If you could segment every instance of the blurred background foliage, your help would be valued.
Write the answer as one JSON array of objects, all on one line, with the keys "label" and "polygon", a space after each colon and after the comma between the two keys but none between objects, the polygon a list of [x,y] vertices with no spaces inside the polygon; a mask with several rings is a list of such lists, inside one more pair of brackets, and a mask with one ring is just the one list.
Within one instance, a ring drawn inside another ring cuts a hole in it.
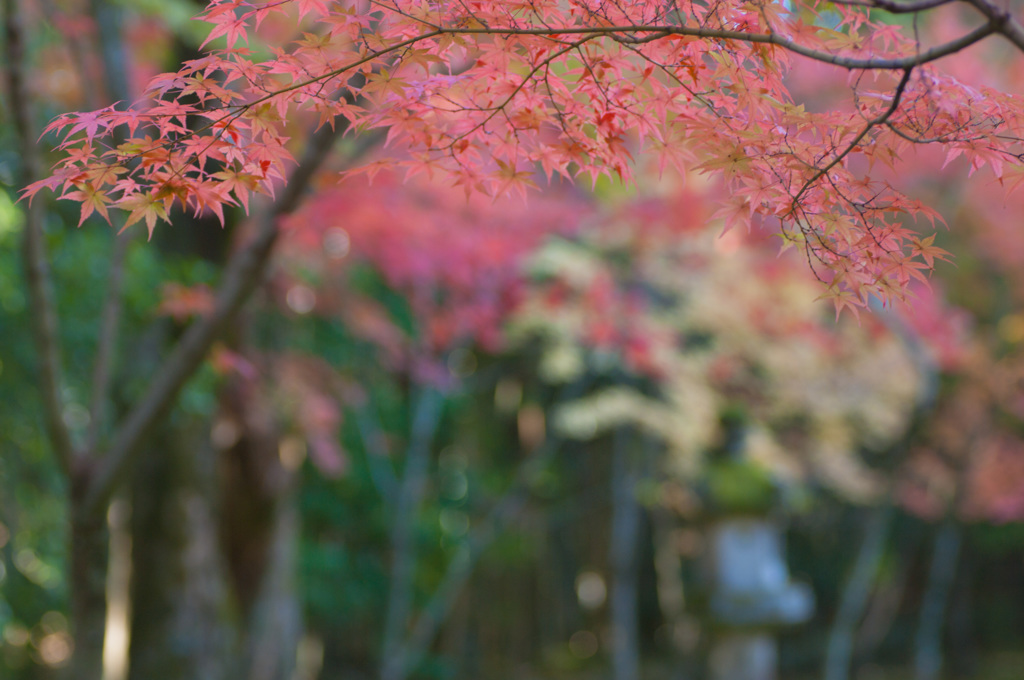
[{"label": "blurred background foliage", "polygon": [[[135,645],[112,645],[107,680],[162,667],[160,678],[660,678],[700,678],[719,629],[708,615],[714,580],[708,561],[713,526],[724,517],[761,517],[786,531],[788,572],[811,587],[816,601],[810,622],[778,629],[782,678],[821,678],[836,638],[851,629],[850,678],[928,680],[928,661],[938,655],[946,678],[1018,679],[1024,666],[1024,415],[1020,205],[996,207],[983,184],[952,185],[922,156],[919,177],[955,227],[938,238],[957,257],[910,306],[837,319],[815,299],[821,286],[792,252],[780,257],[770,230],[723,234],[710,216],[718,188],[698,178],[651,180],[647,194],[602,183],[591,193],[557,185],[529,202],[466,200],[461,193],[382,175],[372,186],[326,181],[287,226],[287,236],[261,292],[183,394],[147,460],[111,510],[110,602],[130,600],[132,612],[106,630],[130,629]],[[23,207],[17,204],[15,141],[5,118],[0,136],[0,614],[0,676],[14,680],[53,677],[75,649],[68,626],[66,485],[43,433],[20,252]],[[129,243],[114,408],[136,399],[168,344],[205,308],[245,216],[236,213],[225,230],[183,219],[148,242]],[[67,369],[65,421],[77,436],[89,426],[90,373],[114,235],[98,221],[77,229],[74,211],[52,201],[46,227]],[[38,119],[85,104],[96,61],[75,65],[62,39],[90,34],[86,2],[28,2]],[[196,45],[191,2],[121,3],[135,82],[170,66]],[[284,661],[262,676],[232,664],[270,639],[283,640]],[[216,632],[201,646],[174,626],[175,611],[195,601],[184,627]],[[171,574],[144,565],[180,564]]]}]

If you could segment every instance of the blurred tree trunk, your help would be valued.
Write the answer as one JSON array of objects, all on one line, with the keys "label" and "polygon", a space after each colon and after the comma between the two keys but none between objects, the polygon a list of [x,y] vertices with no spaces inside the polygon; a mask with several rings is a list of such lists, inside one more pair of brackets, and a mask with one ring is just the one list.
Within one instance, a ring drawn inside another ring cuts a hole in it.
[{"label": "blurred tree trunk", "polygon": [[[31,311],[32,335],[38,354],[37,374],[46,434],[60,469],[67,477],[69,489],[68,511],[70,519],[68,580],[71,630],[75,644],[75,651],[65,671],[65,677],[76,680],[99,680],[102,673],[103,638],[106,614],[105,581],[107,554],[105,505],[100,509],[89,510],[86,501],[91,469],[77,452],[64,418],[62,354],[45,231],[46,218],[42,201],[25,206],[22,245],[23,274]],[[24,186],[41,178],[44,172],[33,115],[33,92],[26,51],[32,37],[26,30],[21,1],[4,0],[0,5],[2,12],[5,109],[10,114],[3,123],[17,141],[18,184]]]},{"label": "blurred tree trunk", "polygon": [[610,600],[612,676],[615,680],[635,680],[640,677],[639,620],[638,614],[639,546],[643,511],[635,496],[639,477],[636,461],[640,453],[629,448],[637,445],[637,437],[631,437],[628,428],[620,428],[615,432],[611,475],[612,479],[612,514],[609,559],[612,574]]},{"label": "blurred tree trunk", "polygon": [[298,554],[299,517],[293,496],[278,499],[273,524],[268,527],[269,539],[263,576],[255,599],[250,605],[250,611],[245,623],[245,644],[243,650],[243,667],[241,677],[247,680],[288,680],[293,675],[302,632],[302,619],[296,583],[296,569]]},{"label": "blurred tree trunk", "polygon": [[413,669],[405,660],[402,647],[412,609],[416,566],[415,519],[426,489],[432,442],[441,417],[444,397],[437,389],[422,387],[413,405],[409,442],[398,496],[391,525],[390,546],[391,550],[390,581],[382,651],[381,680],[404,680]]},{"label": "blurred tree trunk", "polygon": [[838,610],[830,632],[826,651],[824,675],[825,680],[848,680],[853,657],[855,634],[864,615],[884,551],[887,537],[893,514],[892,506],[887,503],[870,510],[865,524],[864,533],[851,573],[844,585]]},{"label": "blurred tree trunk", "polygon": [[84,476],[75,474],[72,480],[70,506],[70,561],[69,568],[70,624],[75,646],[71,661],[64,670],[66,680],[100,680],[103,673],[103,653],[106,618],[106,581],[108,550],[106,517],[103,512],[86,512],[83,508],[84,485],[79,482]]},{"label": "blurred tree trunk", "polygon": [[[537,589],[539,602],[538,610],[538,630],[541,649],[546,652],[565,644],[569,639],[583,624],[583,617],[576,591],[576,579],[581,570],[580,539],[574,527],[549,506],[541,516],[542,528],[541,547],[538,558],[539,570]],[[578,469],[574,464],[576,458],[582,455],[579,444],[568,442],[561,447],[559,468],[560,482],[564,487],[563,497],[574,497],[579,486]]]},{"label": "blurred tree trunk", "polygon": [[288,680],[294,672],[302,630],[301,613],[295,579],[299,539],[299,520],[295,501],[295,474],[282,465],[279,449],[281,442],[272,406],[253,384],[236,378],[222,390],[223,419],[216,426],[230,430],[232,442],[221,438],[222,451],[220,457],[221,507],[220,541],[227,560],[231,586],[242,617],[241,645],[235,675],[236,680]]},{"label": "blurred tree trunk", "polygon": [[975,604],[974,591],[974,552],[969,549],[961,551],[962,555],[950,605],[949,624],[950,658],[949,670],[955,678],[972,678],[978,675],[978,646],[975,638],[974,621]]},{"label": "blurred tree trunk", "polygon": [[955,577],[961,542],[961,530],[953,518],[948,518],[940,526],[936,534],[931,562],[914,643],[914,680],[937,680],[940,676],[943,662],[942,641],[949,595]]},{"label": "blurred tree trunk", "polygon": [[301,613],[295,579],[299,532],[293,471],[283,468],[279,453],[280,439],[273,408],[256,384],[234,378],[221,389],[222,410],[212,427],[220,429],[214,451],[209,420],[194,417],[153,438],[150,451],[136,471],[133,481],[133,554],[132,613],[129,680],[288,680],[294,671],[302,629]]},{"label": "blurred tree trunk", "polygon": [[151,448],[134,473],[132,483],[132,603],[129,670],[129,680],[224,680],[234,632],[228,604],[224,565],[218,550],[216,512],[214,500],[215,471],[206,422],[193,418],[165,429],[162,437],[153,437]]},{"label": "blurred tree trunk", "polygon": [[855,655],[868,660],[882,645],[897,619],[907,586],[911,578],[914,555],[917,550],[920,536],[917,532],[905,532],[901,535],[896,537],[894,542],[898,547],[895,558],[896,566],[885,582],[879,584],[868,606],[857,635]]},{"label": "blurred tree trunk", "polygon": [[671,510],[660,504],[653,509],[651,516],[653,551],[653,566],[656,578],[655,587],[658,606],[666,631],[665,638],[669,648],[669,660],[673,678],[687,678],[693,675],[692,662],[692,641],[686,638],[687,625],[685,608],[686,598],[683,582],[683,564]]}]

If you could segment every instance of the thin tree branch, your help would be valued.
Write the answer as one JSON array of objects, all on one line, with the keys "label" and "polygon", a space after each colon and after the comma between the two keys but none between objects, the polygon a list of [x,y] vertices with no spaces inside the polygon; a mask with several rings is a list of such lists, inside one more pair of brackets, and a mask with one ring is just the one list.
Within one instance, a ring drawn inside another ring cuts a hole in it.
[{"label": "thin tree branch", "polygon": [[96,352],[92,378],[89,410],[90,418],[85,450],[90,455],[94,455],[103,424],[107,416],[107,399],[112,377],[113,357],[117,344],[122,308],[122,295],[124,262],[130,240],[130,234],[115,234],[114,247],[110,257],[108,278],[103,307],[100,318]]},{"label": "thin tree branch", "polygon": [[[76,455],[67,425],[63,422],[62,366],[57,315],[52,290],[52,282],[43,230],[45,214],[42,201],[35,201],[26,206],[23,258],[30,302],[31,328],[39,359],[39,386],[43,403],[43,414],[48,436],[61,469],[69,476],[73,471]],[[22,180],[25,185],[41,177],[40,162],[29,109],[30,101],[25,78],[25,39],[18,0],[3,0],[5,27],[8,94],[22,162]]]},{"label": "thin tree branch", "polygon": [[279,218],[292,212],[297,208],[312,177],[327,157],[343,127],[340,123],[333,128],[324,126],[311,135],[302,158],[277,200],[257,217],[257,234],[229,259],[212,313],[190,326],[163,363],[144,394],[116,429],[111,446],[106,456],[97,464],[86,495],[86,506],[94,509],[107,500],[139,452],[139,445],[151,427],[169,410],[180,391],[201,365],[210,347],[232,321],[239,310],[259,285],[280,232],[278,225]]},{"label": "thin tree branch", "polygon": [[899,14],[920,13],[962,0],[918,0],[914,2],[898,2],[891,0],[829,0],[831,4],[860,7],[883,10],[892,14]]},{"label": "thin tree branch", "polygon": [[985,0],[962,0],[973,6],[989,20],[989,24],[994,27],[995,31],[1015,45],[1019,50],[1024,51],[1024,29],[1018,21],[1014,19],[1006,8],[997,6]]},{"label": "thin tree branch", "polygon": [[[658,24],[590,27],[571,26],[527,29],[510,27],[439,27],[368,54],[333,70],[276,90],[243,105],[224,107],[242,112],[283,94],[338,77],[382,56],[389,55],[427,40],[447,36],[470,35],[525,36],[581,36],[577,43],[582,43],[601,37],[607,37],[632,45],[645,44],[673,36],[683,36],[743,43],[770,44],[813,60],[852,70],[905,70],[917,67],[956,53],[993,34],[1019,31],[1021,26],[1008,16],[998,15],[996,8],[989,8],[993,14],[989,22],[958,38],[932,48],[903,57],[879,58],[856,58],[815,50],[777,33],[752,33],[734,30]],[[976,5],[985,5],[984,0],[961,0]]]},{"label": "thin tree branch", "polygon": [[[734,30],[664,24],[600,26],[594,27],[570,26],[537,28],[440,26],[381,49],[370,52],[339,67],[272,91],[244,104],[212,107],[206,111],[221,110],[230,112],[227,117],[206,123],[190,133],[195,135],[234,119],[255,107],[290,92],[322,83],[355,71],[375,59],[391,55],[428,40],[448,36],[475,35],[559,37],[564,36],[581,36],[575,44],[582,44],[601,37],[606,37],[624,44],[638,46],[674,36],[682,36],[729,42],[772,45],[816,61],[852,70],[908,70],[959,52],[993,34],[1001,33],[1016,44],[1020,35],[1019,47],[1024,51],[1024,31],[1017,22],[985,4],[983,0],[959,0],[986,7],[991,14],[990,21],[958,38],[924,51],[901,57],[856,58],[813,49],[777,33],[752,33]],[[179,141],[162,142],[134,155],[139,156],[150,150],[172,146]]]},{"label": "thin tree branch", "polygon": [[[89,405],[90,421],[85,450],[91,455],[95,455],[95,450],[106,416],[106,409],[113,368],[113,357],[117,344],[122,308],[123,271],[130,235],[115,232],[115,243],[110,258],[107,288],[100,318]],[[104,0],[91,0],[90,5],[91,14],[98,28],[105,81],[108,95],[113,101],[126,101],[131,95],[125,70],[127,60],[123,44],[121,11]],[[124,141],[120,131],[115,131],[115,146]]]},{"label": "thin tree branch", "polygon": [[[906,4],[890,0],[836,0],[832,3],[880,8],[895,14],[918,13],[956,2],[966,2],[974,6],[991,21],[992,30],[971,40],[976,31],[952,42],[917,54],[910,60],[850,59],[808,48],[777,34],[758,34],[731,30],[658,24],[625,26],[575,27],[561,27],[547,26],[535,29],[517,29],[510,27],[451,27],[432,23],[422,19],[416,20],[433,30],[380,52],[388,52],[420,40],[441,35],[472,34],[527,35],[555,36],[585,34],[584,40],[603,35],[637,44],[654,41],[671,35],[680,35],[742,42],[774,44],[790,51],[812,59],[852,69],[886,69],[901,70],[915,67],[953,53],[994,32],[1002,33],[1024,51],[1024,40],[1019,45],[1013,34],[1024,34],[1019,24],[1011,18],[1008,12],[992,5],[986,0],[919,0]],[[380,6],[410,18],[415,18],[391,6]],[[651,33],[645,38],[626,38],[638,33]]]},{"label": "thin tree branch", "polygon": [[824,177],[856,148],[872,129],[887,122],[899,107],[904,92],[912,74],[912,70],[908,69],[904,73],[896,88],[890,104],[885,111],[867,122],[865,126],[844,149],[833,158],[828,164],[821,168],[810,178],[806,181],[798,192],[793,196],[790,213],[795,214],[801,197],[820,179]]}]

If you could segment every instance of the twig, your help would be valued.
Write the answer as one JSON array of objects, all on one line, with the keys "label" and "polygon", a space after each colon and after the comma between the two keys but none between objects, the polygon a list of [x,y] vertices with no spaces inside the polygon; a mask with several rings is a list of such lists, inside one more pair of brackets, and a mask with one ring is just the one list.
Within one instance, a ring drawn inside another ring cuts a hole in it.
[{"label": "twig", "polygon": [[792,53],[820,62],[852,70],[878,71],[885,70],[909,70],[956,53],[994,34],[1003,34],[1024,52],[1024,28],[1010,16],[980,0],[961,0],[977,7],[990,18],[988,22],[953,40],[907,56],[886,58],[878,57],[856,58],[810,48],[778,33],[753,33],[737,30],[666,24],[591,26],[558,26],[538,28],[442,26],[408,38],[378,50],[373,50],[336,68],[275,90],[243,104],[214,107],[205,111],[222,110],[229,112],[225,117],[205,124],[176,140],[161,142],[132,155],[138,157],[150,150],[172,147],[186,137],[200,134],[228,120],[236,119],[253,108],[290,92],[329,81],[349,73],[358,73],[357,69],[379,58],[392,55],[422,42],[444,37],[468,35],[527,36],[557,38],[564,36],[580,36],[575,44],[582,44],[600,38],[608,38],[628,46],[638,46],[674,36],[690,37],[727,42],[773,45]]},{"label": "twig", "polygon": [[907,68],[903,74],[896,88],[889,106],[880,114],[867,122],[863,129],[854,137],[852,141],[826,165],[818,170],[813,176],[806,181],[798,192],[793,196],[791,214],[795,214],[800,199],[807,191],[813,185],[820,179],[828,175],[829,171],[841,162],[852,153],[873,128],[885,124],[898,109],[904,92],[912,74],[912,69]]}]

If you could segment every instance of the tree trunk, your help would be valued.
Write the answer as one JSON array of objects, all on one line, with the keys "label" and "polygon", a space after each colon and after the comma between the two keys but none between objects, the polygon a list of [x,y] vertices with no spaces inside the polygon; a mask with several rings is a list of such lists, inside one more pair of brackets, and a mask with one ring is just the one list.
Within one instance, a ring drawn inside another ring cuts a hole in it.
[{"label": "tree trunk", "polygon": [[683,563],[679,548],[675,540],[673,520],[668,509],[660,505],[652,510],[653,567],[655,571],[657,600],[664,627],[665,641],[669,648],[670,679],[678,680],[695,676],[694,664],[697,655],[693,654],[699,639],[699,630],[692,621],[688,621],[685,609],[686,597],[683,581]]},{"label": "tree trunk", "polygon": [[638,609],[639,535],[641,530],[642,510],[635,496],[635,488],[639,479],[635,462],[638,453],[629,451],[629,446],[637,441],[635,437],[629,437],[626,431],[620,429],[615,436],[612,467],[612,519],[609,555],[612,578],[610,600],[612,677],[616,680],[635,680],[640,677],[639,627]]},{"label": "tree trunk", "polygon": [[824,680],[848,680],[854,649],[855,633],[863,616],[884,550],[887,535],[893,512],[891,505],[885,505],[871,510],[866,523],[864,533],[852,571],[844,586],[838,611],[829,636],[825,660]]},{"label": "tree trunk", "polygon": [[950,604],[948,640],[950,645],[949,670],[954,678],[977,678],[979,662],[978,644],[974,634],[974,619],[975,607],[973,587],[974,573],[972,551],[963,549]]},{"label": "tree trunk", "polygon": [[299,517],[293,496],[289,495],[278,499],[270,532],[266,561],[256,597],[252,603],[246,622],[241,680],[289,680],[294,672],[302,631],[302,620],[296,585],[296,568],[298,555]]},{"label": "tree trunk", "polygon": [[391,525],[391,547],[390,584],[382,649],[381,680],[403,680],[413,669],[404,663],[399,649],[405,636],[413,603],[416,554],[414,531],[416,516],[426,488],[432,441],[441,415],[443,396],[434,389],[424,387],[413,407],[409,442],[402,479]]},{"label": "tree trunk", "polygon": [[914,555],[918,548],[919,533],[915,531],[908,536],[906,531],[902,536],[897,536],[894,542],[898,547],[895,568],[884,583],[880,583],[868,606],[857,634],[855,656],[866,659],[871,658],[885,641],[897,618],[907,587],[913,572],[912,568]]},{"label": "tree trunk", "polygon": [[218,426],[232,431],[231,441],[221,441],[220,468],[221,498],[220,541],[228,566],[231,588],[241,614],[243,626],[241,653],[231,674],[237,680],[289,680],[295,668],[302,630],[301,613],[295,582],[299,535],[299,519],[295,504],[294,473],[282,465],[279,451],[280,437],[273,406],[257,387],[239,378],[226,386],[221,393],[223,410]]},{"label": "tree trunk", "polygon": [[937,680],[940,675],[943,661],[942,648],[942,638],[949,595],[955,576],[961,541],[960,529],[952,519],[947,519],[939,528],[935,539],[932,558],[915,640],[914,663],[914,680]]},{"label": "tree trunk", "polygon": [[181,423],[154,440],[154,446],[135,471],[132,487],[132,605],[129,680],[222,680],[225,676],[233,634],[229,613],[224,566],[219,554],[216,517],[213,505],[214,471],[205,422]]},{"label": "tree trunk", "polygon": [[70,555],[69,574],[70,624],[74,642],[73,654],[63,676],[69,680],[101,680],[103,673],[103,653],[106,618],[106,579],[108,552],[106,516],[103,512],[85,513],[83,506],[86,474],[76,473],[72,482],[70,505]]}]

